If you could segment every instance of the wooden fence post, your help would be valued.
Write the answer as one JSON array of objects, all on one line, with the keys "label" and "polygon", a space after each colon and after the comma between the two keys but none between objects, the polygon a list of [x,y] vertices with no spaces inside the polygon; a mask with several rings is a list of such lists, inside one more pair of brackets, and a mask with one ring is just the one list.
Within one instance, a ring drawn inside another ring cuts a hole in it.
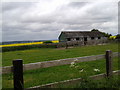
[{"label": "wooden fence post", "polygon": [[13,60],[13,72],[14,86],[14,90],[23,90],[24,89],[23,76],[23,61],[20,59],[16,59],[18,60]]},{"label": "wooden fence post", "polygon": [[106,52],[106,73],[107,77],[112,76],[112,51],[108,50]]}]

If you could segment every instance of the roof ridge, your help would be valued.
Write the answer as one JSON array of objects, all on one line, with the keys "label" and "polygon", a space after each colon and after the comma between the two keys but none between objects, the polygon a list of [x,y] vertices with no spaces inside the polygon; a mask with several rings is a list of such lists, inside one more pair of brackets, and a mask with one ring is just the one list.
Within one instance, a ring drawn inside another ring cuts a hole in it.
[{"label": "roof ridge", "polygon": [[90,31],[61,31],[64,32],[92,32]]},{"label": "roof ridge", "polygon": [[99,31],[61,31],[64,33],[74,33],[75,32],[80,33],[78,32],[83,33],[81,32],[86,33],[96,32],[94,33],[98,32],[102,33]]}]

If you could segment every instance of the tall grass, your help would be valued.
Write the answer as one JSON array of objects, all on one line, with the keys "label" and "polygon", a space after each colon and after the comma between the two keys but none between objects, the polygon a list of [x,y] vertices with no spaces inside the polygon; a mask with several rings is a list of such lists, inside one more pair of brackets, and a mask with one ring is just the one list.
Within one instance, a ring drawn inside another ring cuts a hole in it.
[{"label": "tall grass", "polygon": [[96,80],[90,79],[92,78],[87,78],[81,79],[83,80],[78,83],[79,84],[67,85],[63,85],[65,84],[59,85],[56,87],[54,88],[82,88],[80,89],[84,88],[85,90],[85,88],[89,89],[93,89],[96,88],[97,90],[97,88],[101,89],[99,88],[104,89],[110,89],[114,90],[112,89],[119,90],[120,88],[120,79],[119,81],[120,77],[120,76],[116,75],[112,76],[114,77],[108,78],[103,78]]}]

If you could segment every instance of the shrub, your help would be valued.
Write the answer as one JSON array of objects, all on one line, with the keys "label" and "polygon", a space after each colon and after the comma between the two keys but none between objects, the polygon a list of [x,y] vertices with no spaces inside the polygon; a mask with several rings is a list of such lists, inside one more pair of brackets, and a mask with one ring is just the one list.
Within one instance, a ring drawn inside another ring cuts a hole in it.
[{"label": "shrub", "polygon": [[52,43],[52,41],[45,41],[42,43]]}]

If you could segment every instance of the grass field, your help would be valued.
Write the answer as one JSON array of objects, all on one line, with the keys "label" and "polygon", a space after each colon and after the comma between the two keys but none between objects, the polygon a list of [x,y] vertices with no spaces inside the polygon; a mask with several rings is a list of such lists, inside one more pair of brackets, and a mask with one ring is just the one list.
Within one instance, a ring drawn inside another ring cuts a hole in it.
[{"label": "grass field", "polygon": [[109,44],[105,45],[101,45],[91,46],[78,47],[66,49],[49,48],[39,48],[27,50],[16,51],[4,52],[2,54],[2,65],[4,66],[8,66],[12,65],[12,60],[17,59],[22,59],[24,60],[24,64],[36,62],[47,61],[61,59],[70,58],[77,57],[88,56],[92,55],[105,54],[105,51],[108,50],[112,50],[114,52],[118,52],[118,44]]},{"label": "grass field", "polygon": [[[91,46],[79,47],[67,49],[57,49],[49,48],[43,49],[39,48],[35,49],[27,50],[16,51],[6,52],[3,53],[3,66],[7,66],[11,65],[13,59],[23,59],[24,61],[24,63],[38,62],[42,61],[46,61],[59,59],[68,58],[79,57],[92,55],[105,54],[106,49],[107,50],[111,50],[114,52],[118,52],[118,45],[116,44],[109,44],[105,45],[101,45]],[[74,68],[71,68],[70,65],[65,65],[52,67],[39,69],[26,71],[24,73],[24,82],[25,88],[31,87],[43,84],[45,84],[58,81],[68,80],[70,79],[82,77],[86,75],[89,76],[102,73],[105,73],[105,59],[101,59],[103,60],[97,61],[83,62],[78,64],[79,68],[78,69]],[[3,77],[3,88],[13,88],[13,78],[12,73],[8,74],[3,74],[2,79]],[[117,57],[113,59],[113,70],[118,70],[118,57]],[[92,69],[98,69],[101,71],[97,72],[96,72]],[[81,68],[85,70],[83,72],[79,72]]]},{"label": "grass field", "polygon": [[[83,62],[78,64],[79,67],[80,68],[78,69],[75,68],[71,68],[70,65],[54,66],[56,67],[45,68],[33,70],[25,71],[24,74],[24,82],[25,88],[31,87],[43,84],[52,83],[58,81],[60,81],[72,79],[82,77],[87,75],[88,76],[94,75],[96,74],[105,73],[105,59],[97,61]],[[12,73],[10,74],[4,74],[3,77],[3,88],[13,88],[13,78]],[[117,57],[112,60],[114,60],[113,65],[114,66],[113,70],[118,70],[118,59]],[[96,68],[100,70],[99,72],[94,72],[96,71],[92,70]],[[79,69],[80,69],[84,69],[84,71],[82,72],[78,72],[80,71]]]}]

